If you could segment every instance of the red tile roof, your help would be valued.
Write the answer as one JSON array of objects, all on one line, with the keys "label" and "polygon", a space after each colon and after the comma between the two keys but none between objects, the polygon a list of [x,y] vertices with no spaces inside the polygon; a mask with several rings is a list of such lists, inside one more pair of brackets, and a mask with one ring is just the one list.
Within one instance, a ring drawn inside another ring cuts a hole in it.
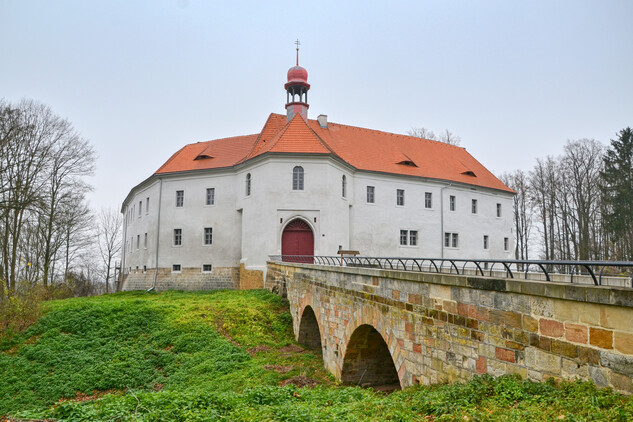
[{"label": "red tile roof", "polygon": [[[156,173],[160,174],[193,170],[229,167],[266,153],[283,153],[330,154],[336,156],[357,169],[451,181],[513,192],[463,148],[435,141],[333,123],[328,123],[327,128],[321,128],[316,120],[305,121],[297,114],[288,124],[284,115],[271,114],[260,134],[229,138],[187,145],[171,157]],[[203,158],[199,156],[209,156],[214,158]]]}]

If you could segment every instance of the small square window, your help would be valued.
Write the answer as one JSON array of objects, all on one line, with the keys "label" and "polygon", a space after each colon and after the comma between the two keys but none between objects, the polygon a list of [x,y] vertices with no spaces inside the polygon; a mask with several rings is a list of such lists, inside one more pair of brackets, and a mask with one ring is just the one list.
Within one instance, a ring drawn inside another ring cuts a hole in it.
[{"label": "small square window", "polygon": [[206,205],[214,205],[215,188],[207,188],[206,191]]},{"label": "small square window", "polygon": [[213,230],[211,227],[206,227],[208,228],[204,228],[204,244],[206,245],[210,245],[212,244],[212,240]]},{"label": "small square window", "polygon": [[172,272],[181,272],[181,265],[179,264],[173,264],[172,267]]},{"label": "small square window", "polygon": [[502,205],[501,203],[497,203],[496,206],[496,213],[497,217],[501,217],[502,215]]},{"label": "small square window", "polygon": [[456,197],[452,195],[450,196],[449,197],[449,207],[450,211],[455,211],[456,207]]},{"label": "small square window", "polygon": [[430,192],[425,192],[425,208],[429,209],[432,208],[432,193]]},{"label": "small square window", "polygon": [[488,235],[484,235],[483,238],[483,247],[484,249],[488,249],[489,247],[489,237]]},{"label": "small square window", "polygon": [[477,201],[477,199],[472,199],[472,203],[471,210],[472,214],[477,214],[478,210]]},{"label": "small square window", "polygon": [[176,207],[183,207],[184,205],[184,192],[183,190],[179,190],[177,191],[176,192]]},{"label": "small square window", "polygon": [[174,246],[181,246],[182,244],[182,229],[174,229]]},{"label": "small square window", "polygon": [[404,206],[405,202],[405,191],[402,189],[397,189],[397,205],[400,206]]},{"label": "small square window", "polygon": [[367,203],[374,203],[375,201],[375,187],[373,186],[367,186]]},{"label": "small square window", "polygon": [[203,264],[202,268],[202,272],[211,272],[212,270],[212,264]]}]

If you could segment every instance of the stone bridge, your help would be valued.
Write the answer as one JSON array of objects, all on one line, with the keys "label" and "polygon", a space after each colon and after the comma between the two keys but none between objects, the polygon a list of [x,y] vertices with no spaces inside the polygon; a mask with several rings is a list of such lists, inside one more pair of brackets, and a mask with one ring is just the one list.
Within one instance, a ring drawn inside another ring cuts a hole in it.
[{"label": "stone bridge", "polygon": [[476,374],[515,374],[534,380],[579,378],[592,380],[598,385],[629,394],[633,393],[633,289],[563,283],[550,283],[512,279],[303,264],[269,261],[265,287],[285,292],[289,300],[295,336],[300,343],[322,350],[324,365],[339,380],[346,384],[371,386],[393,385],[397,387],[468,380]]}]

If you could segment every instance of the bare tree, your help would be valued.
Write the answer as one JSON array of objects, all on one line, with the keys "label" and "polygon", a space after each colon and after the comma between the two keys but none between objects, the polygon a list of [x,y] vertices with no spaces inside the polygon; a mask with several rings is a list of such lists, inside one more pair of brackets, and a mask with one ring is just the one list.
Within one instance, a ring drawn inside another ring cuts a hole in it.
[{"label": "bare tree", "polygon": [[531,190],[527,174],[521,170],[517,170],[513,172],[501,175],[500,179],[509,187],[515,191],[516,193],[513,199],[513,214],[515,238],[515,259],[529,259],[530,243],[533,216],[530,200]]},{"label": "bare tree", "polygon": [[[109,293],[109,281],[114,272],[114,259],[120,253],[122,245],[122,214],[116,209],[102,209],[99,214],[98,234],[99,240],[98,244],[101,259],[104,267],[105,275],[105,285],[106,293]],[[121,290],[118,282],[116,286],[116,291]]]},{"label": "bare tree", "polygon": [[406,133],[410,136],[431,140],[437,140],[437,138],[434,132],[426,128],[422,127],[413,127]]},{"label": "bare tree", "polygon": [[440,141],[441,142],[453,145],[460,145],[461,141],[461,137],[454,134],[447,129],[441,132],[439,136],[432,131],[426,128],[422,127],[412,127],[407,133],[408,135],[424,139]]},{"label": "bare tree", "polygon": [[461,137],[458,136],[454,134],[447,129],[445,129],[439,136],[437,140],[452,145],[459,146],[461,143]]},{"label": "bare tree", "polygon": [[45,284],[53,279],[55,264],[64,253],[64,271],[68,272],[73,252],[83,244],[78,240],[86,237],[76,236],[90,226],[80,215],[90,218],[85,205],[85,194],[90,188],[82,178],[92,173],[95,157],[92,147],[76,133],[68,121],[54,114],[50,108],[30,100],[24,100],[14,106],[0,99],[0,290],[7,288],[10,294],[15,290],[17,281],[33,283],[41,281]]}]

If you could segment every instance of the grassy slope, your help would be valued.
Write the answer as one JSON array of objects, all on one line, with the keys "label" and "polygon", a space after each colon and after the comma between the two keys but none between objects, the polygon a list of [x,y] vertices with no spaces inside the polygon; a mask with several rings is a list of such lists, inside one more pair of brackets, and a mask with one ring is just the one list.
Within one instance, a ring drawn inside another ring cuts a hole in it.
[{"label": "grassy slope", "polygon": [[[497,379],[478,378],[467,384],[454,386],[416,387],[387,396],[356,388],[337,387],[323,369],[321,357],[311,352],[297,352],[285,346],[293,344],[290,315],[278,297],[263,291],[222,291],[201,293],[166,292],[161,294],[130,293],[50,302],[44,317],[19,337],[0,342],[0,414],[15,414],[27,417],[49,417],[73,420],[339,420],[554,420],[633,420],[633,401],[596,389],[588,383],[566,383],[559,387],[522,381],[509,377]],[[280,381],[299,375],[318,380],[322,385],[312,390],[292,386],[279,387]],[[292,367],[286,374],[266,369],[267,365]],[[89,400],[96,391],[110,393],[97,400]],[[51,406],[63,397],[74,399]]]}]

